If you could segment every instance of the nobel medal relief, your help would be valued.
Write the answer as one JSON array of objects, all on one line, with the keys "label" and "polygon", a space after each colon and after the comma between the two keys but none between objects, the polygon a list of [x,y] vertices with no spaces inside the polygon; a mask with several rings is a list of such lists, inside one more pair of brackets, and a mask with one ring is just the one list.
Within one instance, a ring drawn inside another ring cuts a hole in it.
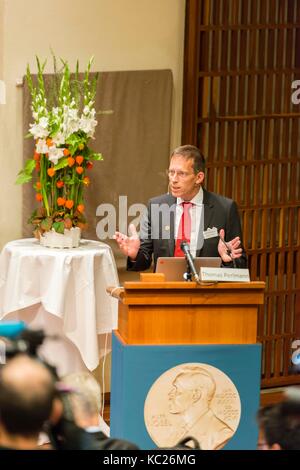
[{"label": "nobel medal relief", "polygon": [[241,404],[239,394],[234,384],[229,377],[220,370],[208,364],[196,363],[185,363],[168,370],[159,377],[150,388],[145,401],[144,410],[145,425],[150,436],[158,447],[173,447],[180,440],[187,436],[191,436],[197,439],[202,449],[207,450],[214,450],[221,449],[233,436],[238,428],[241,412]]}]

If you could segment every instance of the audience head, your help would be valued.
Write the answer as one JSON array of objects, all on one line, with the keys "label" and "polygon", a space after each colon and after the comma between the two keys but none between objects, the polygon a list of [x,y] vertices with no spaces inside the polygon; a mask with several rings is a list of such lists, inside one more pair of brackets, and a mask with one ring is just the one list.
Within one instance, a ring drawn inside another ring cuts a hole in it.
[{"label": "audience head", "polygon": [[68,375],[63,378],[63,383],[71,387],[72,391],[69,395],[76,424],[82,428],[86,428],[99,425],[99,421],[101,409],[101,387],[91,373],[87,372],[79,372],[77,373],[73,373]]},{"label": "audience head", "polygon": [[47,421],[51,414],[55,392],[55,384],[53,376],[46,366],[37,360],[26,355],[20,354],[9,360],[7,364],[0,369],[0,443],[2,446],[13,447],[20,445],[26,447],[36,442],[45,422]]},{"label": "audience head", "polygon": [[293,387],[287,392],[285,401],[258,411],[258,420],[261,431],[261,435],[266,443],[260,448],[271,450],[300,450],[300,388]]}]

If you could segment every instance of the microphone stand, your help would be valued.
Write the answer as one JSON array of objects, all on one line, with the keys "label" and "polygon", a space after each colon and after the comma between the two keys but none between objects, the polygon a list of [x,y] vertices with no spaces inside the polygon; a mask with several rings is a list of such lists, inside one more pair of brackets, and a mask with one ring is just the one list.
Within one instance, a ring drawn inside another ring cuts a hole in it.
[{"label": "microphone stand", "polygon": [[191,282],[192,280],[192,275],[189,263],[186,257],[185,256],[186,262],[186,271],[183,275],[184,280],[188,282]]},{"label": "microphone stand", "polygon": [[233,268],[234,268],[238,267],[236,265],[236,261],[232,256],[232,251],[228,244],[225,242],[224,238],[220,236],[220,235],[219,233],[219,237],[221,241],[225,246],[227,249],[227,253],[228,255],[231,259],[233,264]]},{"label": "microphone stand", "polygon": [[185,280],[190,281],[191,281],[193,277],[198,284],[200,283],[200,280],[194,264],[192,254],[191,256],[189,244],[185,241],[182,241],[180,245],[181,249],[184,253],[187,264],[187,271],[183,276]]}]

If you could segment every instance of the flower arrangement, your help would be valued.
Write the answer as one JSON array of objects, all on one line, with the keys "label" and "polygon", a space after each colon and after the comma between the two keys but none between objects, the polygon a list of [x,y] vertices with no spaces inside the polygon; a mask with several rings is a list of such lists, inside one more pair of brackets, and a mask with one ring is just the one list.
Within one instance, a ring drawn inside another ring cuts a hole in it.
[{"label": "flower arrangement", "polygon": [[35,141],[35,148],[33,157],[27,160],[23,169],[19,172],[16,183],[23,184],[33,180],[33,186],[36,192],[35,197],[40,206],[33,212],[30,221],[34,227],[34,235],[38,238],[42,237],[46,232],[52,231],[62,234],[73,228],[85,229],[87,225],[84,213],[85,209],[83,196],[84,190],[90,183],[88,172],[92,169],[94,161],[102,160],[102,155],[93,151],[88,145],[89,139],[93,138],[97,122],[95,118],[96,113],[94,105],[98,75],[90,79],[91,59],[81,81],[79,75],[79,65],[77,61],[76,72],[72,76],[67,62],[63,61],[61,71],[57,71],[56,62],[54,58],[54,67],[55,73],[47,94],[44,79],[45,61],[42,65],[38,57],[37,60],[38,73],[36,83],[32,79],[31,73],[28,65],[26,77],[32,100],[31,108],[34,123],[30,124],[28,137],[33,137]]}]

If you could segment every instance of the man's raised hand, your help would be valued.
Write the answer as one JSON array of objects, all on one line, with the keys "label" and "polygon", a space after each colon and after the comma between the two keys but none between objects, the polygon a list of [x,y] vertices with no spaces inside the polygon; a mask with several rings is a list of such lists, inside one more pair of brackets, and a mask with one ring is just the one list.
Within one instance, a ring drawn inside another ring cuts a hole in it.
[{"label": "man's raised hand", "polygon": [[117,242],[119,246],[119,247],[124,255],[129,257],[133,260],[135,260],[137,256],[140,246],[140,240],[135,227],[134,224],[130,224],[129,227],[129,231],[132,235],[128,237],[128,236],[119,232],[115,232],[114,237],[113,237]]}]

